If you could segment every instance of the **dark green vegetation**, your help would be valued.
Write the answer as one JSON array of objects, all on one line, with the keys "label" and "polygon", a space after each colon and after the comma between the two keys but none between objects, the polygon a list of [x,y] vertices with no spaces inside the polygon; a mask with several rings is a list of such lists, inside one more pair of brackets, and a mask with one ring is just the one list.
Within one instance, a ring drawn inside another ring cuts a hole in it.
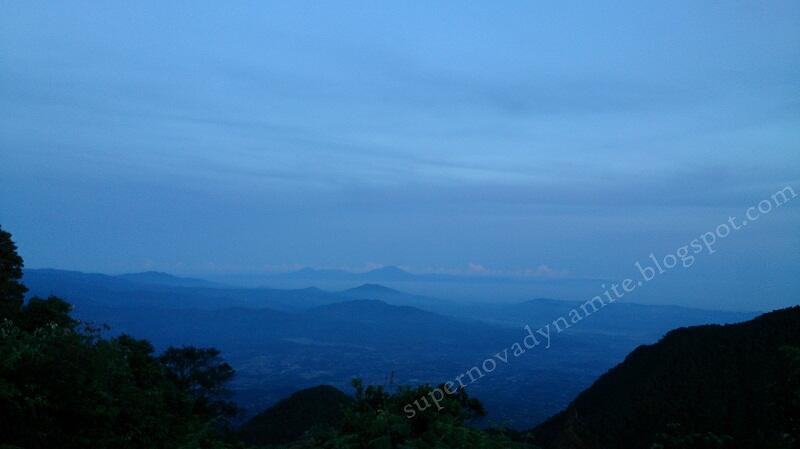
[{"label": "dark green vegetation", "polygon": [[800,444],[800,335],[800,306],[765,314],[745,323],[722,326],[710,325],[674,330],[655,345],[638,347],[619,365],[601,377],[566,409],[535,429],[538,440],[545,448],[595,449],[632,448],[790,448]]},{"label": "dark green vegetation", "polygon": [[70,304],[56,297],[23,299],[26,288],[19,282],[22,262],[8,233],[0,229],[0,448],[128,448],[231,447],[222,439],[226,420],[236,409],[226,399],[228,392],[224,385],[233,375],[232,368],[220,360],[215,350],[188,347],[168,349],[161,357],[156,357],[151,343],[125,335],[107,339],[101,337],[97,330],[84,326],[70,316]]},{"label": "dark green vegetation", "polygon": [[[431,393],[431,387],[423,386],[412,388],[399,386],[392,394],[380,386],[370,386],[365,388],[359,380],[354,380],[355,398],[344,403],[341,398],[331,401],[331,396],[338,396],[343,393],[323,387],[306,390],[275,406],[281,410],[269,410],[244,427],[249,440],[261,443],[276,443],[284,441],[283,436],[273,432],[289,415],[298,417],[303,424],[304,430],[293,421],[294,431],[301,437],[287,444],[274,446],[287,449],[394,449],[403,448],[432,449],[436,448],[513,449],[534,448],[516,433],[507,434],[501,431],[486,431],[468,427],[467,424],[485,413],[479,401],[468,397],[464,390],[447,396],[440,402],[441,410],[431,407],[408,419],[404,410],[405,405]],[[325,404],[330,405],[332,414],[327,416],[337,424],[319,425],[302,416],[304,412],[318,414],[320,410],[310,411]]]}]

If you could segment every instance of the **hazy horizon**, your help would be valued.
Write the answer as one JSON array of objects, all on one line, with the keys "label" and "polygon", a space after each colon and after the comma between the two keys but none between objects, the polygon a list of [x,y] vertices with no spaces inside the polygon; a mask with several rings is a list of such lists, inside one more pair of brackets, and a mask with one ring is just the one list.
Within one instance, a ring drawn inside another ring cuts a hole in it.
[{"label": "hazy horizon", "polygon": [[[197,280],[214,283],[210,288],[229,288],[295,290],[320,289],[324,291],[345,293],[349,290],[366,287],[386,288],[402,294],[418,295],[422,302],[443,300],[450,304],[517,304],[533,300],[552,300],[572,302],[584,302],[597,295],[602,295],[606,286],[614,285],[619,280],[580,278],[565,276],[557,277],[527,276],[522,274],[447,272],[411,272],[397,266],[384,266],[355,271],[340,269],[318,269],[307,267],[279,272],[268,272],[182,275],[162,271],[150,270],[138,272],[85,272],[48,267],[27,267],[26,270],[63,272],[120,277],[138,282],[147,281],[136,277],[154,275],[159,278],[164,275],[180,280]],[[656,280],[656,285],[625,294],[623,303],[661,306],[670,305],[694,309],[739,312],[762,312],[794,305],[790,300],[785,303],[757,305],[727,301],[697,301],[697,297],[682,291],[683,285]],[[401,270],[401,277],[397,277],[395,271],[385,274],[384,269]],[[153,278],[154,285],[160,284]],[[717,289],[724,287],[716,284]]]}]

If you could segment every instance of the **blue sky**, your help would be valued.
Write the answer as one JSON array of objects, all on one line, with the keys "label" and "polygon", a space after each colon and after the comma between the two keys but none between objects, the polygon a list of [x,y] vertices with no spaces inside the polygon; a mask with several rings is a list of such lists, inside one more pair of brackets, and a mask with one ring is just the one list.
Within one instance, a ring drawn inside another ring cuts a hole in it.
[{"label": "blue sky", "polygon": [[[800,186],[800,3],[788,2],[533,3],[367,2],[204,3],[200,2],[2,2],[0,45],[0,224],[15,234],[28,266],[115,272],[155,269],[184,274],[254,272],[308,266],[363,268],[390,263],[418,271],[518,272],[543,266],[576,277],[622,277],[651,252],[668,252],[786,185]],[[716,306],[730,301],[767,307],[797,302],[800,284],[800,207],[791,203],[724,242],[724,248],[675,278]],[[726,286],[724,291],[703,287],[709,278]]]}]

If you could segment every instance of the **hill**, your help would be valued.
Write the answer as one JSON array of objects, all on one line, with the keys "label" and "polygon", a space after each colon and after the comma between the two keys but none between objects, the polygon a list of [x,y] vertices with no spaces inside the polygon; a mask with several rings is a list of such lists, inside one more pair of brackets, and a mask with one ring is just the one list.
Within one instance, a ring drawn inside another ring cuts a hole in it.
[{"label": "hill", "polygon": [[374,299],[383,301],[390,304],[412,306],[448,315],[459,305],[456,303],[436,298],[412,294],[384,286],[380,284],[368,283],[339,292],[344,296],[359,299]]},{"label": "hill", "polygon": [[[583,392],[563,411],[536,428],[534,432],[539,443],[547,449],[582,449],[647,448],[659,441],[682,441],[678,447],[771,448],[790,447],[780,435],[797,432],[798,402],[799,387],[796,370],[793,379],[788,347],[800,347],[800,306],[765,314],[751,321],[730,325],[707,325],[673,330],[657,343],[637,348],[620,364],[609,371]],[[700,441],[719,441],[719,446],[700,446]]]},{"label": "hill", "polygon": [[394,289],[378,284],[371,284],[363,284],[357,287],[345,290],[342,293],[354,298],[367,299],[382,299],[382,297],[391,297],[404,295],[404,293],[398,290]]},{"label": "hill", "polygon": [[326,427],[338,425],[343,418],[344,409],[353,402],[352,398],[334,387],[326,385],[321,385],[299,391],[284,399],[260,413],[247,422],[240,430],[240,435],[243,441],[251,444],[260,445],[281,444],[298,439],[307,431],[313,427]]}]

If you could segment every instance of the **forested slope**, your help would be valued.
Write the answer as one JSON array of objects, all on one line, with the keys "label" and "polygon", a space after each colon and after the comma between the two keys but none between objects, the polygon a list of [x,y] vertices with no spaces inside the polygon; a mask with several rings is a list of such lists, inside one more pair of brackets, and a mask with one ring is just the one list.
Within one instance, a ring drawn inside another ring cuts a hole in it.
[{"label": "forested slope", "polygon": [[567,408],[535,429],[536,438],[544,447],[577,449],[648,448],[657,441],[667,447],[674,443],[679,447],[773,448],[790,447],[788,434],[798,436],[798,396],[797,349],[800,345],[800,306],[768,313],[748,322],[730,325],[709,325],[673,330],[656,344],[637,348],[623,362],[602,376]]}]

